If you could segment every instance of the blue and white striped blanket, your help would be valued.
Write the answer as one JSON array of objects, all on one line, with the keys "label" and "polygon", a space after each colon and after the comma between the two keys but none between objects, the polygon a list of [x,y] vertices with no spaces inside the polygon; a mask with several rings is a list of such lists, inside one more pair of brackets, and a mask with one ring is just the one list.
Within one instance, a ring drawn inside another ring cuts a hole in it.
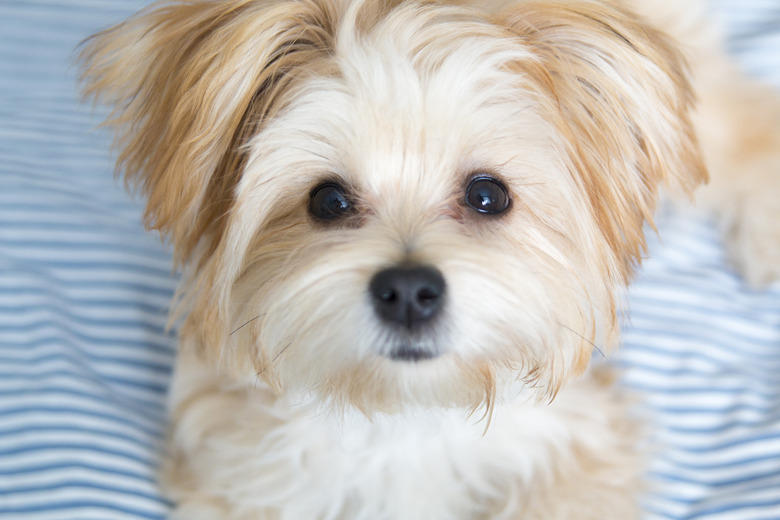
[{"label": "blue and white striped blanket", "polygon": [[[165,394],[176,341],[164,328],[174,285],[169,254],[157,238],[142,231],[139,207],[113,178],[108,136],[95,128],[101,117],[77,102],[72,52],[82,38],[138,9],[145,0],[0,0],[0,519],[161,519],[169,507],[153,482],[165,417]],[[693,216],[659,217],[662,241],[651,238],[651,257],[630,293],[631,319],[626,325],[624,347],[615,360],[626,368],[625,384],[645,393],[647,413],[652,419],[655,454],[650,473],[652,488],[645,503],[648,519],[780,520],[780,284],[764,291],[749,291],[726,265],[718,235],[709,221]],[[711,0],[713,12],[729,34],[729,46],[751,73],[780,84],[780,0]]]}]

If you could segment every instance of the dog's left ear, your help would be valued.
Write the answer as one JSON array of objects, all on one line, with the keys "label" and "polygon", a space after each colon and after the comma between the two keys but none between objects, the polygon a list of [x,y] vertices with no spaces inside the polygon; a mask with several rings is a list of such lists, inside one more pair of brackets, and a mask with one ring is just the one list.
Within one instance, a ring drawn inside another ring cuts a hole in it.
[{"label": "dog's left ear", "polygon": [[154,4],[124,22],[89,38],[83,45],[80,60],[85,97],[92,98],[114,108],[105,124],[115,130],[115,146],[119,152],[116,168],[129,184],[139,189],[146,198],[145,225],[156,230],[173,243],[177,262],[188,263],[197,247],[213,250],[222,236],[246,154],[242,147],[280,102],[278,98],[296,72],[303,71],[316,57],[328,56],[331,45],[333,14],[329,2],[280,0],[256,1],[170,0]]},{"label": "dog's left ear", "polygon": [[640,18],[607,2],[584,2],[533,1],[520,3],[501,14],[501,22],[533,49],[542,61],[541,65],[561,116],[558,123],[569,144],[572,168],[588,194],[595,217],[624,276],[628,278],[644,249],[643,224],[651,221],[660,185],[674,192],[689,192],[707,177],[690,117],[694,96],[687,79],[685,62],[673,46],[669,37],[645,24]]},{"label": "dog's left ear", "polygon": [[[125,21],[90,38],[83,44],[80,59],[85,96],[114,108],[105,124],[115,131],[115,147],[119,153],[116,171],[146,197],[145,224],[173,243],[175,260],[186,267],[190,277],[176,310],[187,317],[181,334],[201,334],[208,339],[196,342],[216,353],[228,337],[227,292],[241,266],[243,250],[226,243],[236,204],[236,195],[248,155],[246,143],[283,108],[295,81],[317,67],[329,67],[338,3],[325,0],[162,0]],[[236,233],[252,236],[247,225],[239,224]],[[261,204],[251,209],[260,214],[266,207]]]}]

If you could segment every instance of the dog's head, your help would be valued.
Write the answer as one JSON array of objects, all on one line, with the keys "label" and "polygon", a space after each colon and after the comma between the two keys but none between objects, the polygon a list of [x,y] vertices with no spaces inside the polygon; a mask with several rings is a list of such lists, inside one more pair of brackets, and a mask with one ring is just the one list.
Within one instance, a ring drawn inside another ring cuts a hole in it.
[{"label": "dog's head", "polygon": [[522,385],[548,397],[587,365],[594,343],[607,348],[616,340],[618,295],[644,250],[643,225],[651,218],[660,185],[687,191],[705,177],[688,114],[692,99],[681,60],[663,35],[609,3],[526,1],[495,12],[425,1],[247,0],[192,0],[160,4],[89,40],[83,54],[87,92],[113,105],[121,172],[147,196],[146,223],[171,239],[185,272],[181,299],[183,348],[195,348],[233,378],[254,384],[258,377],[282,392],[308,392],[367,410],[391,410],[406,404],[479,407],[514,385]]}]

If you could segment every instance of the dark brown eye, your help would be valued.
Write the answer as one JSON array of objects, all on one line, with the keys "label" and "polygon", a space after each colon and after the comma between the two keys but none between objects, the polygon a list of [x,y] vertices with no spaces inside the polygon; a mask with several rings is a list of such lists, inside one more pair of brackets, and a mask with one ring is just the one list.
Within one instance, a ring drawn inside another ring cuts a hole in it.
[{"label": "dark brown eye", "polygon": [[473,209],[480,213],[493,215],[503,213],[509,206],[509,196],[506,187],[499,181],[491,177],[476,177],[470,183],[466,191],[466,203]]},{"label": "dark brown eye", "polygon": [[338,184],[331,182],[327,182],[316,187],[312,192],[310,196],[309,209],[312,215],[318,219],[329,220],[336,219],[343,216],[351,211],[352,206],[346,196],[344,189]]}]

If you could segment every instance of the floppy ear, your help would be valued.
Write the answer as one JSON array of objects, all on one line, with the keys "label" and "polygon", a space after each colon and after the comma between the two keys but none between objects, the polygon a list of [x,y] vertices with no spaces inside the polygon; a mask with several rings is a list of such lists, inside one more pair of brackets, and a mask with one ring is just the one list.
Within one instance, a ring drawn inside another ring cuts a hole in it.
[{"label": "floppy ear", "polygon": [[114,107],[106,124],[115,128],[118,153],[117,169],[129,183],[140,188],[147,199],[145,222],[148,228],[156,229],[173,241],[177,261],[186,263],[201,240],[206,240],[207,251],[215,249],[224,228],[245,157],[241,147],[278,105],[278,98],[301,64],[313,60],[313,54],[324,54],[330,46],[332,13],[327,12],[327,2],[293,1],[249,1],[178,0],[169,3],[157,4],[125,22],[88,39],[80,56],[85,95]]},{"label": "floppy ear", "polygon": [[513,33],[532,46],[540,57],[561,113],[560,124],[569,144],[572,165],[588,195],[597,222],[619,264],[624,278],[629,276],[645,248],[643,223],[651,222],[660,184],[674,191],[689,192],[707,177],[690,117],[694,96],[687,79],[685,63],[666,35],[646,25],[636,16],[605,2],[578,2],[534,1],[520,3],[501,14],[503,22]]}]

